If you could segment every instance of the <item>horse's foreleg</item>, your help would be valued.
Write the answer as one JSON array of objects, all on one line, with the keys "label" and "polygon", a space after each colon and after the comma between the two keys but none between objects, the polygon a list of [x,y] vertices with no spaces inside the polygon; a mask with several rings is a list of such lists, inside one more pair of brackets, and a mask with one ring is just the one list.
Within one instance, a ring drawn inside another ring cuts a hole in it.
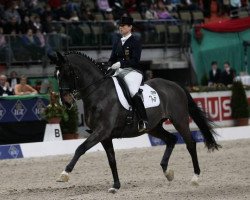
[{"label": "horse's foreleg", "polygon": [[76,150],[74,155],[72,159],[68,165],[66,166],[65,171],[62,172],[61,175],[57,181],[60,182],[67,182],[69,178],[69,174],[73,169],[75,165],[80,157],[81,156],[88,150],[101,141],[105,135],[103,132],[96,132],[92,134],[76,149]]},{"label": "horse's foreleg", "polygon": [[118,174],[116,163],[115,154],[113,146],[112,139],[109,139],[102,141],[102,144],[106,152],[108,159],[109,163],[112,173],[114,182],[113,187],[108,190],[111,193],[116,193],[120,187],[120,183],[119,179]]}]

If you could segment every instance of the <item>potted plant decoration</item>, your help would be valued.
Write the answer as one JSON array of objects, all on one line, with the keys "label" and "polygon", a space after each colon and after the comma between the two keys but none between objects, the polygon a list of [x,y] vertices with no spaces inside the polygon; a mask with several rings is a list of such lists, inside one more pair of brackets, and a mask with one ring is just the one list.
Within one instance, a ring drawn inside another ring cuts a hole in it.
[{"label": "potted plant decoration", "polygon": [[59,94],[55,92],[50,92],[50,103],[44,110],[43,114],[43,118],[49,122],[47,123],[57,123],[59,124],[62,119],[65,120],[67,120],[68,117],[66,112],[65,111],[65,107],[60,104],[59,101]]},{"label": "potted plant decoration", "polygon": [[232,113],[232,117],[235,121],[235,125],[238,126],[248,125],[249,112],[248,111],[248,103],[246,94],[245,90],[241,81],[234,81],[232,87],[231,106]]},{"label": "potted plant decoration", "polygon": [[65,111],[67,114],[68,118],[66,119],[62,119],[61,123],[60,124],[62,132],[62,135],[64,140],[71,139],[77,139],[79,138],[79,134],[77,133],[78,129],[78,109],[76,105],[77,104],[72,104],[74,105],[69,108],[66,108]]}]

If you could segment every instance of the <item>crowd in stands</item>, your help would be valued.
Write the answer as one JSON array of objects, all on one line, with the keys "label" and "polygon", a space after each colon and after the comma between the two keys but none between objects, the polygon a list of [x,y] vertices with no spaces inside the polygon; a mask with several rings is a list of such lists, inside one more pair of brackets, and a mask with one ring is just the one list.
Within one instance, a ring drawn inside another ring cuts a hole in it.
[{"label": "crowd in stands", "polygon": [[[122,15],[130,15],[137,20],[157,20],[174,19],[180,17],[178,12],[185,11],[191,11],[199,10],[203,12],[205,16],[210,17],[211,0],[160,0],[116,0],[112,1],[104,0],[77,0],[73,1],[63,0],[33,0],[29,1],[23,0],[16,0],[10,1],[4,0],[0,0],[0,54],[10,59],[17,50],[15,49],[10,50],[10,46],[19,46],[23,52],[33,53],[35,49],[37,54],[32,56],[31,60],[51,51],[52,47],[59,46],[56,36],[49,39],[45,37],[48,34],[59,34],[67,40],[70,39],[70,42],[81,45],[82,36],[89,34],[90,36],[99,28],[94,26],[90,28],[89,24],[80,26],[77,26],[73,23],[88,21],[94,22],[101,21],[109,21],[108,27],[104,26],[104,29],[109,29],[109,33],[114,35],[116,31],[116,20],[119,20]],[[227,8],[231,9],[242,6],[247,4],[246,0],[242,0],[226,1],[218,0],[218,14],[226,12]],[[2,34],[7,34],[11,35],[11,42],[7,44],[6,38]],[[66,34],[66,25],[61,23],[72,23]],[[16,36],[23,33],[21,39]],[[51,40],[48,46],[46,40]],[[107,30],[102,30],[105,34]],[[91,38],[97,42],[96,38]],[[229,6],[232,1],[233,5]]]},{"label": "crowd in stands", "polygon": [[[42,57],[54,50],[63,49],[67,44],[74,47],[89,46],[85,44],[96,45],[112,45],[112,41],[119,34],[117,30],[117,21],[122,16],[130,15],[136,21],[145,20],[147,21],[158,20],[154,23],[138,24],[134,25],[135,35],[141,37],[143,33],[143,38],[145,43],[155,41],[161,44],[166,43],[158,36],[161,34],[165,37],[161,31],[156,28],[157,21],[162,20],[171,20],[182,19],[181,12],[187,11],[191,16],[192,12],[199,11],[206,17],[210,17],[211,13],[211,4],[212,0],[113,0],[76,0],[72,1],[66,0],[14,0],[10,1],[4,0],[0,0],[0,60],[8,61],[33,60],[41,60]],[[218,15],[222,15],[242,6],[248,5],[248,0],[229,0],[227,1],[217,0]],[[153,37],[149,38],[150,33],[153,33]],[[105,23],[100,26],[100,22]]]}]

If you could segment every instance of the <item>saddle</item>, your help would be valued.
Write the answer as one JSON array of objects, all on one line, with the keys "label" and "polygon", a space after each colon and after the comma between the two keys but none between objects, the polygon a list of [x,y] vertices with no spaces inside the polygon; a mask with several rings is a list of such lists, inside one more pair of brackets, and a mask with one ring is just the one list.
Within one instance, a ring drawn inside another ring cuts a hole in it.
[{"label": "saddle", "polygon": [[[127,124],[129,124],[133,122],[134,110],[135,110],[133,105],[132,98],[131,98],[129,90],[126,83],[125,82],[121,77],[115,76],[116,77],[112,77],[112,78],[114,82],[117,94],[120,102],[125,109],[129,111],[127,117],[126,116]],[[140,86],[139,93],[143,101],[145,108],[149,108],[159,106],[160,104],[160,99],[157,92],[151,87],[149,85],[145,84],[142,86]]]}]

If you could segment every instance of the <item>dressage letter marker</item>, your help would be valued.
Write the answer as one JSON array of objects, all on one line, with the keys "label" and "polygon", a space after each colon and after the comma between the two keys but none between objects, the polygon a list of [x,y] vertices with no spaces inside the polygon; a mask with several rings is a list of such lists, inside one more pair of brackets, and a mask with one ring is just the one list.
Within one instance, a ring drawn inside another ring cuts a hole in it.
[{"label": "dressage letter marker", "polygon": [[45,142],[46,141],[60,141],[62,140],[62,136],[61,129],[59,124],[46,124],[46,127],[43,141]]}]

